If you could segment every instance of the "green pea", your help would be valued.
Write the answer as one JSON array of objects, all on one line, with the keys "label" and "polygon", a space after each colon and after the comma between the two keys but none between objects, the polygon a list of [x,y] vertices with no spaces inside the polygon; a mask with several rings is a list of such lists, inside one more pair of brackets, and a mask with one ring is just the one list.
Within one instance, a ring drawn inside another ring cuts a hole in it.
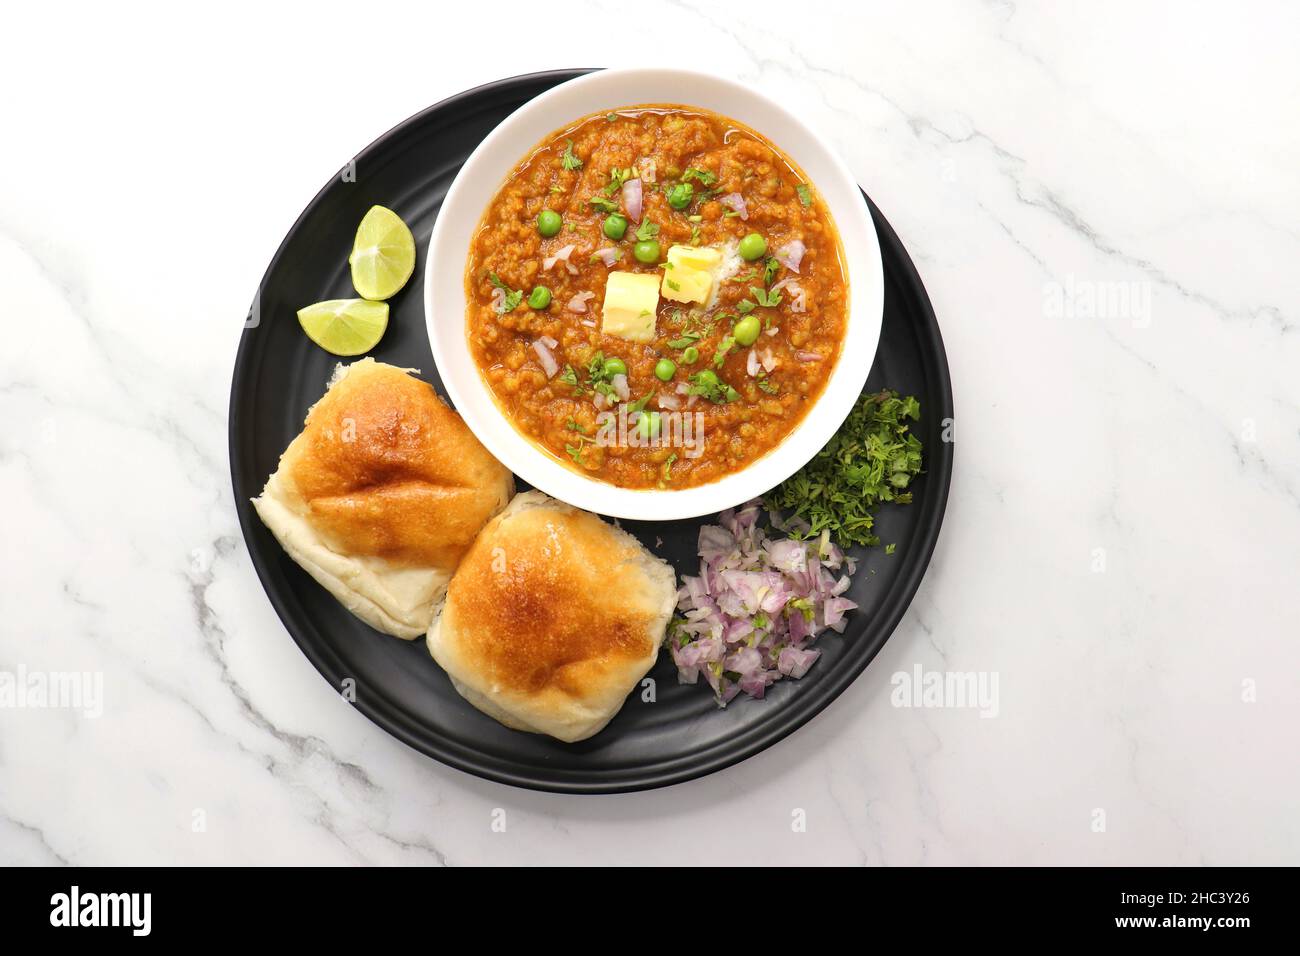
[{"label": "green pea", "polygon": [[604,368],[607,375],[611,377],[620,374],[627,375],[627,367],[624,361],[617,357],[610,357],[604,361]]},{"label": "green pea", "polygon": [[539,233],[544,237],[552,237],[559,233],[562,227],[562,217],[557,213],[548,209],[544,209],[539,214],[537,218],[537,228]]},{"label": "green pea", "polygon": [[749,314],[740,320],[735,326],[732,333],[736,342],[743,346],[748,346],[757,341],[761,331],[761,324],[759,318],[753,314]]},{"label": "green pea", "polygon": [[685,364],[693,364],[699,359],[699,350],[694,346],[690,346],[683,351],[682,360]]},{"label": "green pea", "polygon": [[740,256],[747,261],[754,261],[762,257],[767,252],[767,243],[763,236],[757,233],[750,233],[740,241],[738,249]]},{"label": "green pea", "polygon": [[688,207],[692,201],[694,192],[692,184],[688,182],[684,182],[671,187],[667,192],[667,202],[674,210],[682,210]]},{"label": "green pea", "polygon": [[718,378],[715,372],[708,369],[704,369],[698,373],[695,377],[697,384],[706,388],[710,388],[718,384]]},{"label": "green pea", "polygon": [[673,377],[676,371],[676,364],[668,358],[661,358],[656,364],[654,368],[654,373],[656,377],[665,382],[670,381]]},{"label": "green pea", "polygon": [[623,215],[618,213],[614,213],[605,218],[603,225],[603,232],[610,239],[616,241],[621,240],[625,234],[628,227],[628,219]]},{"label": "green pea", "polygon": [[533,288],[528,298],[528,305],[535,310],[542,310],[547,308],[551,302],[552,298],[552,293],[547,287],[539,285]]},{"label": "green pea", "polygon": [[641,412],[638,417],[637,422],[637,429],[642,438],[657,438],[660,433],[661,427],[661,417],[659,412]]},{"label": "green pea", "polygon": [[657,263],[660,257],[660,243],[656,240],[644,240],[636,243],[634,247],[634,255],[637,261],[647,264]]}]

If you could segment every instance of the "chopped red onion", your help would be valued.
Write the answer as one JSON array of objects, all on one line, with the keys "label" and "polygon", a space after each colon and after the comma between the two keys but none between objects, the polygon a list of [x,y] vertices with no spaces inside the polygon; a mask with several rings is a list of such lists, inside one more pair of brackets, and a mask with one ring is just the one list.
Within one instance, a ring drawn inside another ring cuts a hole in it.
[{"label": "chopped red onion", "polygon": [[582,291],[574,295],[567,304],[566,308],[571,312],[578,314],[585,314],[588,310],[586,302],[595,297],[595,293],[590,291]]},{"label": "chopped red onion", "polygon": [[815,352],[799,351],[796,356],[800,361],[807,362],[815,362],[822,361],[824,357],[820,354]]},{"label": "chopped red onion", "polygon": [[781,264],[795,273],[799,273],[801,262],[806,250],[804,243],[797,238],[786,243],[774,252],[774,256]]},{"label": "chopped red onion", "polygon": [[545,258],[543,262],[543,266],[545,270],[549,270],[558,262],[563,261],[569,274],[577,274],[579,270],[576,265],[570,262],[569,258],[576,248],[576,244],[569,244],[560,249],[553,255]]},{"label": "chopped red onion", "polygon": [[620,253],[618,249],[613,247],[610,247],[597,250],[594,254],[608,269],[616,263],[620,257]]},{"label": "chopped red onion", "polygon": [[612,377],[610,383],[619,399],[625,402],[630,396],[630,390],[626,374],[617,374]]},{"label": "chopped red onion", "polygon": [[678,410],[681,406],[680,401],[677,396],[670,394],[661,394],[657,396],[657,402],[660,408],[671,410]]},{"label": "chopped red onion", "polygon": [[557,344],[554,339],[540,339],[533,342],[533,348],[537,355],[548,380],[559,372],[559,364],[550,349]]},{"label": "chopped red onion", "polygon": [[598,324],[593,319],[588,319],[584,320],[580,320],[580,324],[589,328],[595,328]]},{"label": "chopped red onion", "polygon": [[628,217],[634,224],[641,221],[643,202],[643,194],[642,183],[640,179],[631,179],[624,182],[622,189],[622,199],[623,207]]},{"label": "chopped red onion", "polygon": [[[720,514],[720,524],[702,526],[697,546],[701,564],[699,576],[683,576],[678,596],[678,614],[670,628],[669,646],[683,683],[696,683],[702,674],[722,707],[740,692],[759,699],[776,680],[803,677],[821,653],[810,645],[822,630],[844,631],[846,613],[857,605],[843,596],[855,565],[825,534],[809,541],[770,537],[759,523],[759,501]],[[807,523],[794,517],[785,523],[774,513],[771,526],[788,533],[807,533]]]},{"label": "chopped red onion", "polygon": [[757,377],[761,368],[759,358],[755,349],[751,348],[748,353],[746,367],[747,374],[751,377]]},{"label": "chopped red onion", "polygon": [[743,196],[738,192],[723,196],[718,199],[720,203],[736,212],[743,221],[747,221],[748,217],[747,207]]},{"label": "chopped red onion", "polygon": [[771,348],[765,348],[761,357],[761,363],[764,370],[769,373],[773,371],[779,363],[773,354]]}]

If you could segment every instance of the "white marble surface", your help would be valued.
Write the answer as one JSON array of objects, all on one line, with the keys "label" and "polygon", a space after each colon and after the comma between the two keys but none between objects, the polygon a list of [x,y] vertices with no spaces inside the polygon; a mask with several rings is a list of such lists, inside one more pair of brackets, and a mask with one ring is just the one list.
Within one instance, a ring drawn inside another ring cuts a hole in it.
[{"label": "white marble surface", "polygon": [[[1252,2],[1229,15],[1195,4],[876,4],[642,2],[615,14],[591,0],[567,0],[525,30],[503,26],[537,4],[418,5],[380,17],[377,6],[225,4],[200,17],[163,5],[125,12],[28,4],[8,12],[1,70],[0,254],[5,330],[0,356],[0,491],[8,501],[0,591],[0,671],[98,671],[105,681],[102,718],[66,709],[0,709],[0,863],[447,863],[635,862],[974,863],[1300,863],[1300,588],[1300,76],[1295,5]],[[956,390],[959,446],[951,502],[935,561],[910,612],[873,666],[829,710],[786,742],[732,770],[660,793],[584,799],[527,793],[472,779],[405,749],[340,700],[289,640],[254,576],[234,516],[227,468],[225,407],[241,319],[269,258],[303,206],[350,155],[407,115],[468,85],[534,69],[615,62],[708,66],[784,96],[826,129],[912,251],[941,318]],[[998,674],[999,712],[891,707],[891,675],[915,667]],[[1128,289],[1134,299],[1089,316],[1089,298]]]}]

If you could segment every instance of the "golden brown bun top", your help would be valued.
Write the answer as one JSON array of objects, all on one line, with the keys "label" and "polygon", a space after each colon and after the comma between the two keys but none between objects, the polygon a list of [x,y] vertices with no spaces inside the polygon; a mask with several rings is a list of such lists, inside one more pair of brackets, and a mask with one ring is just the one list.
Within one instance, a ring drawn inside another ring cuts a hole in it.
[{"label": "golden brown bun top", "polygon": [[304,430],[285,452],[280,468],[307,511],[307,518],[334,549],[350,554],[381,557],[401,566],[455,568],[484,524],[506,504],[513,488],[513,477],[476,439],[456,412],[450,409],[428,384],[395,367],[365,359],[351,365],[308,414]]},{"label": "golden brown bun top", "polygon": [[549,712],[567,706],[559,702],[569,699],[599,708],[601,697],[614,690],[614,709],[655,659],[675,591],[671,570],[645,551],[636,540],[592,515],[551,501],[542,507],[529,507],[528,499],[544,500],[544,496],[530,492],[486,527],[451,581],[443,620],[454,624],[454,653],[459,666],[454,676],[488,688],[508,699],[531,698]]}]

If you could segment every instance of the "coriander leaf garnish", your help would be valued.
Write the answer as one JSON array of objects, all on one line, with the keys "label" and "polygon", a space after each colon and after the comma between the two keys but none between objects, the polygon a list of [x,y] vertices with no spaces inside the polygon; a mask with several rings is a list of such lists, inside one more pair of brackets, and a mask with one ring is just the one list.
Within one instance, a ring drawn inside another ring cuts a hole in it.
[{"label": "coriander leaf garnish", "polygon": [[727,391],[729,387],[712,370],[704,370],[687,377],[690,386],[688,394],[702,396],[718,405],[727,402]]},{"label": "coriander leaf garnish", "polygon": [[796,186],[796,190],[800,203],[806,208],[811,207],[813,201],[810,187],[806,183],[801,183]]},{"label": "coriander leaf garnish", "polygon": [[559,374],[560,381],[573,387],[575,396],[579,396],[583,394],[585,390],[579,380],[576,372],[571,365],[566,364],[562,373]]},{"label": "coriander leaf garnish", "polygon": [[629,414],[638,413],[644,410],[649,401],[655,394],[653,389],[642,397],[628,406],[627,410]]},{"label": "coriander leaf garnish", "polygon": [[632,177],[633,172],[630,168],[616,169],[610,170],[610,182],[604,187],[603,191],[606,197],[611,197],[620,190],[625,182]]},{"label": "coriander leaf garnish", "polygon": [[512,289],[503,282],[495,272],[489,272],[488,277],[492,285],[505,293],[497,310],[499,315],[513,311],[523,301],[523,291]]},{"label": "coriander leaf garnish", "polygon": [[812,538],[827,530],[841,546],[879,544],[879,538],[872,533],[875,514],[882,502],[911,503],[912,495],[907,489],[912,478],[922,471],[922,444],[910,430],[908,421],[919,420],[920,406],[915,397],[900,398],[896,392],[886,391],[862,395],[839,431],[806,466],[764,497],[767,508],[788,511],[808,522],[810,527],[801,537]]},{"label": "coriander leaf garnish", "polygon": [[769,257],[765,263],[763,280],[765,286],[770,286],[775,278],[781,267],[781,263],[774,257]]},{"label": "coriander leaf garnish", "polygon": [[782,299],[782,293],[778,291],[774,292],[757,287],[751,286],[750,291],[758,305],[766,307],[778,307]]},{"label": "coriander leaf garnish", "polygon": [[728,354],[735,345],[735,340],[733,336],[729,335],[723,338],[720,343],[718,348],[715,352],[713,363],[716,368],[721,368]]},{"label": "coriander leaf garnish", "polygon": [[664,462],[662,470],[662,480],[666,483],[672,480],[671,468],[678,457],[677,452],[672,452]]},{"label": "coriander leaf garnish", "polygon": [[567,171],[572,171],[581,169],[583,165],[583,161],[573,151],[573,140],[569,138],[566,142],[566,148],[562,156],[561,161],[562,168]]},{"label": "coriander leaf garnish", "polygon": [[651,239],[659,233],[659,227],[647,218],[640,225],[636,231],[635,235],[638,241],[645,241]]},{"label": "coriander leaf garnish", "polygon": [[701,183],[704,187],[711,187],[717,180],[716,174],[700,168],[689,167],[682,173],[681,180],[684,182],[695,180]]}]

